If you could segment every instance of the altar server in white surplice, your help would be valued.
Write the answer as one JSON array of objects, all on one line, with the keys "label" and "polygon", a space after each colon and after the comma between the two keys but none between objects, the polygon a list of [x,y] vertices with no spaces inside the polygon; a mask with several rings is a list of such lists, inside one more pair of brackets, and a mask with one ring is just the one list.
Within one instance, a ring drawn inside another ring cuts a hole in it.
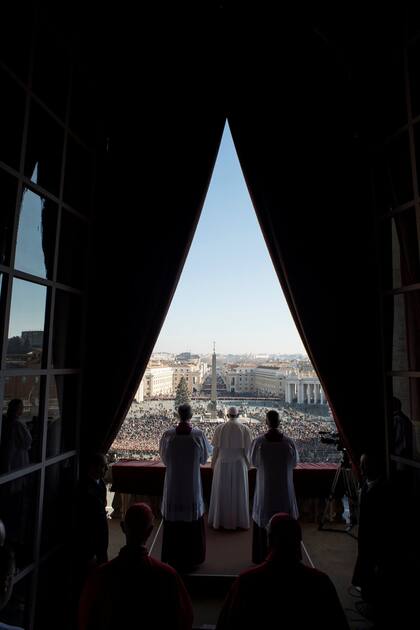
[{"label": "altar server in white surplice", "polygon": [[270,519],[273,515],[280,512],[287,513],[296,520],[299,516],[293,481],[293,471],[299,460],[298,453],[294,441],[283,434],[279,429],[279,413],[275,410],[269,410],[266,415],[266,422],[268,430],[265,434],[258,437],[252,442],[250,458],[252,465],[256,467],[256,483],[254,496],[252,517],[253,521],[253,535],[252,558],[254,563],[260,563],[264,561],[268,552],[267,539],[267,526]]},{"label": "altar server in white surplice", "polygon": [[249,451],[251,443],[251,435],[249,429],[238,420],[239,413],[236,407],[229,407],[227,415],[229,420],[216,428],[213,440],[213,455],[212,460],[213,478],[208,519],[209,524],[214,528],[234,529],[239,528],[248,529],[250,525],[249,508],[248,474],[249,462]]},{"label": "altar server in white surplice", "polygon": [[166,467],[162,504],[163,526],[162,560],[183,572],[187,571],[204,562],[206,547],[203,515],[204,511],[200,465],[205,464],[212,449],[205,435],[200,429],[191,426],[192,411],[189,403],[178,406],[179,424],[175,427],[166,431],[160,440],[160,452],[161,458]]}]

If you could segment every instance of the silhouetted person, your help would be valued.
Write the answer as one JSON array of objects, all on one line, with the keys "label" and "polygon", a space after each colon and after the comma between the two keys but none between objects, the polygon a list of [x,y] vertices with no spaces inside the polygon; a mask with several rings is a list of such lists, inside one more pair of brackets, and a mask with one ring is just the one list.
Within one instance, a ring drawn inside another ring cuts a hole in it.
[{"label": "silhouetted person", "polygon": [[11,599],[13,588],[13,579],[16,569],[14,553],[11,549],[5,542],[5,530],[4,525],[0,520],[0,529],[3,536],[2,541],[0,544],[0,630],[22,630],[21,628],[4,622],[4,615],[1,611],[5,608]]},{"label": "silhouetted person", "polygon": [[252,465],[256,467],[256,483],[252,511],[253,527],[252,557],[253,563],[259,563],[265,560],[268,551],[267,538],[267,526],[270,519],[274,514],[281,512],[289,513],[294,519],[299,517],[293,479],[293,472],[299,460],[295,442],[283,434],[279,429],[279,413],[273,409],[266,413],[266,423],[269,430],[263,435],[258,437],[252,442],[250,458]]},{"label": "silhouetted person", "polygon": [[375,606],[378,602],[385,573],[389,544],[387,527],[389,523],[390,503],[390,490],[385,478],[382,466],[377,456],[372,453],[363,453],[360,459],[360,466],[362,477],[362,482],[359,494],[358,554],[352,580],[353,584],[361,588],[361,594],[364,601]]},{"label": "silhouetted person", "polygon": [[107,551],[109,535],[106,509],[107,501],[107,494],[106,485],[103,479],[108,467],[106,456],[101,453],[95,453],[89,458],[86,473],[79,483],[78,510],[78,524],[79,550],[86,565],[100,564],[108,561]]},{"label": "silhouetted person", "polygon": [[221,611],[217,625],[217,630],[252,630],[259,628],[266,630],[283,628],[289,630],[315,629],[324,630],[348,630],[348,624],[334,586],[330,579],[325,573],[306,566],[301,562],[301,529],[299,523],[287,514],[281,513],[273,516],[268,524],[268,539],[270,552],[265,562],[240,574],[233,584]]},{"label": "silhouetted person", "polygon": [[401,402],[397,397],[393,397],[393,442],[392,446],[394,455],[410,459],[413,453],[413,426],[409,418],[404,413],[402,410],[402,406]]},{"label": "silhouetted person", "polygon": [[118,557],[96,569],[89,578],[82,595],[79,611],[79,630],[107,630],[145,628],[187,630],[191,628],[193,617],[190,598],[181,579],[173,568],[152,558],[148,554],[145,544],[153,529],[153,516],[150,507],[143,502],[132,505],[127,511],[122,526],[126,539],[126,546],[121,549]]},{"label": "silhouetted person", "polygon": [[[31,507],[31,502],[28,490],[30,481],[27,476],[22,476],[0,486],[0,517],[4,522],[9,540],[12,544],[17,556],[17,562],[20,567],[27,553],[26,544],[28,535],[29,511]],[[0,456],[1,473],[6,473],[29,466],[29,453],[32,443],[31,433],[25,423],[20,420],[23,412],[23,403],[21,399],[11,399],[8,405],[7,411],[3,418],[1,433]]]},{"label": "silhouetted person", "polygon": [[249,428],[239,421],[239,410],[235,407],[230,407],[227,413],[228,421],[216,428],[213,439],[213,455],[212,460],[213,476],[208,518],[209,525],[216,529],[222,528],[227,529],[248,529],[250,525],[249,510],[249,492],[248,483],[249,451],[251,443],[251,434]]},{"label": "silhouetted person", "polygon": [[30,462],[29,453],[32,443],[32,436],[26,424],[19,419],[23,413],[23,403],[21,399],[12,399],[8,404],[7,411],[3,418],[1,434],[0,459],[1,472],[5,473],[28,466]]},{"label": "silhouetted person", "polygon": [[160,455],[166,469],[161,511],[163,516],[162,560],[182,571],[187,571],[204,562],[206,550],[204,522],[203,518],[204,510],[200,465],[205,464],[211,451],[211,447],[201,429],[191,426],[192,410],[188,403],[178,406],[179,424],[164,433],[160,442]]}]

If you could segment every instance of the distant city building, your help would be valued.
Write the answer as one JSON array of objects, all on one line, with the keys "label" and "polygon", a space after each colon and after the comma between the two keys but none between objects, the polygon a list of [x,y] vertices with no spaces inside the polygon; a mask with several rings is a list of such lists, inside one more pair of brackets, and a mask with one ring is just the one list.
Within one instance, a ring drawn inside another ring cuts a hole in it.
[{"label": "distant city building", "polygon": [[254,373],[254,384],[256,393],[260,396],[271,396],[280,398],[284,398],[284,383],[285,375],[284,371],[281,367],[265,365],[255,368]]},{"label": "distant city building", "polygon": [[160,366],[158,367],[148,367],[145,372],[143,379],[142,378],[143,386],[144,398],[149,398],[157,396],[170,396],[174,393],[173,386],[173,367]]},{"label": "distant city building", "polygon": [[22,331],[21,336],[23,342],[29,342],[32,348],[43,348],[43,331],[36,330],[34,331]]},{"label": "distant city building", "polygon": [[[218,371],[216,379],[216,387],[217,397],[224,396],[228,393],[226,383],[222,375]],[[205,396],[211,398],[212,382],[212,375],[210,371],[204,380],[201,389],[201,393]]]},{"label": "distant city building", "polygon": [[[267,355],[258,355],[270,357],[264,363],[258,362],[249,355],[216,355],[210,355],[211,365],[201,359],[200,355],[184,352],[175,356],[168,353],[153,353],[135,396],[136,401],[162,396],[174,396],[181,378],[185,379],[190,395],[199,394],[211,398],[212,394],[212,366],[216,365],[216,398],[225,397],[229,395],[242,396],[272,397],[282,399],[287,403],[310,404],[326,404],[326,400],[319,380],[308,359],[301,356],[288,358],[283,356]],[[230,362],[225,361],[226,356],[230,358]],[[38,331],[24,331],[29,333]]]},{"label": "distant city building", "polygon": [[137,391],[135,395],[134,400],[138,403],[143,402],[144,400],[144,377],[141,381]]},{"label": "distant city building", "polygon": [[179,362],[187,362],[187,363],[200,358],[199,355],[195,354],[191,354],[190,352],[184,352],[175,356],[175,360]]},{"label": "distant city building", "polygon": [[175,392],[181,379],[184,378],[187,384],[188,390],[190,394],[197,393],[199,392],[203,377],[201,366],[196,364],[183,364],[179,365],[175,364],[172,368],[173,370],[173,391]]},{"label": "distant city building", "polygon": [[298,378],[291,376],[286,378],[284,382],[285,394],[285,403],[311,404],[326,404],[325,396],[321,385],[317,376]]},{"label": "distant city building", "polygon": [[255,392],[255,367],[247,367],[226,365],[223,370],[223,376],[226,383],[227,389],[228,392],[233,394],[246,394]]}]

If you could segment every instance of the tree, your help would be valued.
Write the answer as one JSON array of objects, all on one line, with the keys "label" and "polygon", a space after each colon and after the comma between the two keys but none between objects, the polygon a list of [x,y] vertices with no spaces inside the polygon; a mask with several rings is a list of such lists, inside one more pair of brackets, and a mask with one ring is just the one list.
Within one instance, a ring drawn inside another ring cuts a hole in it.
[{"label": "tree", "polygon": [[14,336],[8,339],[8,345],[7,350],[8,354],[22,354],[23,352],[22,339],[18,336]]},{"label": "tree", "polygon": [[190,398],[186,381],[184,377],[181,377],[176,390],[175,405],[176,410],[181,404],[187,404],[190,402]]}]

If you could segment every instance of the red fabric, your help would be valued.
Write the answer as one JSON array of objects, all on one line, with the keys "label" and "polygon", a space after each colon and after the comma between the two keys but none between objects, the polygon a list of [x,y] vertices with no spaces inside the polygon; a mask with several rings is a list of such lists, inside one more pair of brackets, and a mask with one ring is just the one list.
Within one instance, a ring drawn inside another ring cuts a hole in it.
[{"label": "red fabric", "polygon": [[290,630],[300,630],[308,628],[323,630],[348,630],[348,624],[333,584],[326,574],[298,563],[291,565],[270,560],[244,572],[234,582],[222,608],[217,625],[217,630],[253,630],[260,627],[266,630],[284,628]]},{"label": "red fabric", "polygon": [[[107,451],[115,438],[132,402],[164,321],[182,271],[206,195],[225,123],[225,115],[215,105],[211,112],[208,108],[216,91],[204,69],[176,87],[176,99],[168,98],[169,85],[181,65],[186,73],[184,64],[170,68],[169,60],[162,65],[158,85],[144,84],[144,93],[140,100],[132,98],[130,82],[124,81],[112,90],[117,100],[109,106],[112,113],[109,123],[109,152],[98,164],[96,210],[93,217],[92,230],[89,303],[84,366],[86,375],[81,436],[82,459],[90,452]],[[108,333],[107,344],[98,333],[98,321]],[[109,365],[111,355],[113,369],[98,372],[98,366]],[[96,397],[92,392],[106,390],[106,397]],[[114,76],[108,80],[119,82],[120,78]],[[149,272],[153,260],[153,273]]]},{"label": "red fabric", "polygon": [[264,435],[264,436],[267,441],[274,442],[278,442],[283,440],[283,433],[282,433],[277,429],[269,429]]},{"label": "red fabric", "polygon": [[[232,98],[228,114],[228,121],[244,175],[267,246],[292,316],[309,357],[319,377],[346,446],[355,462],[370,445],[380,452],[383,445],[383,394],[379,305],[375,289],[377,285],[377,263],[372,245],[376,240],[373,217],[369,205],[369,172],[365,150],[349,133],[349,121],[355,118],[349,109],[352,99],[347,70],[339,66],[334,47],[328,47],[300,24],[299,49],[293,57],[293,64],[283,63],[295,45],[286,38],[267,37],[257,53],[250,49],[239,58],[232,76]],[[364,397],[362,413],[359,395],[352,394],[351,385],[360,369],[360,348],[369,355],[369,395]],[[346,361],[337,359],[338,350]]]},{"label": "red fabric", "polygon": [[[166,468],[162,462],[142,462],[135,460],[121,462],[112,465],[112,490],[117,492],[161,496],[163,492],[163,487]],[[337,468],[336,464],[304,464],[298,464],[294,471],[294,483],[297,496],[328,496]],[[201,467],[201,472],[203,487],[204,498],[209,501],[213,471],[209,463]],[[249,479],[250,497],[254,493],[256,469],[252,468],[248,471]]]},{"label": "red fabric", "polygon": [[150,557],[144,548],[133,553],[125,546],[117,558],[95,570],[88,580],[82,594],[79,609],[79,630],[115,630],[119,628],[135,628],[139,627],[150,628],[172,628],[178,630],[188,630],[192,627],[193,615],[190,598],[181,579],[173,568]]},{"label": "red fabric", "polygon": [[192,430],[192,425],[188,422],[180,422],[176,427],[176,433],[180,435],[186,435],[190,434]]}]

